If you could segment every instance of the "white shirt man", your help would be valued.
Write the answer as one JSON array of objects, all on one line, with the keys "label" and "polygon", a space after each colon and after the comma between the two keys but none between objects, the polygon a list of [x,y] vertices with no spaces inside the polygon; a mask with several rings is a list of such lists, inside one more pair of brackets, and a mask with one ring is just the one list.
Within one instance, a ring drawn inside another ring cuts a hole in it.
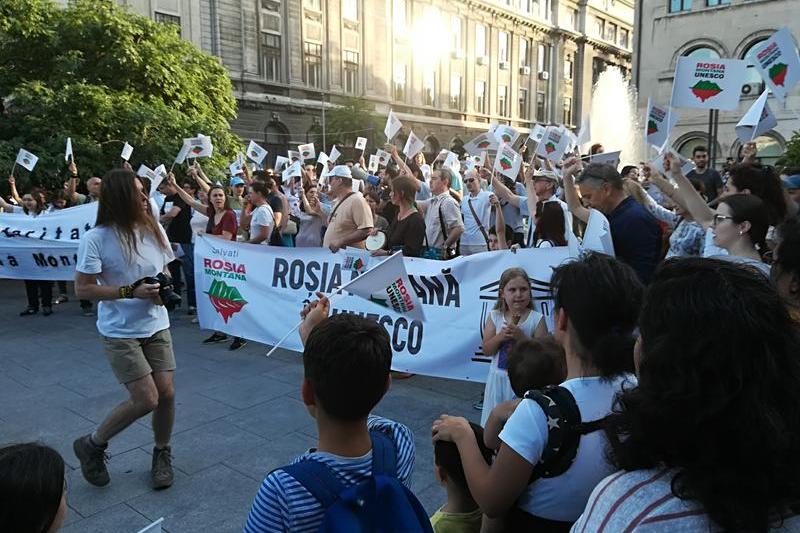
[{"label": "white shirt man", "polygon": [[489,192],[481,189],[481,183],[477,171],[471,170],[465,174],[464,181],[466,185],[467,192],[461,203],[461,210],[464,226],[464,230],[460,240],[460,253],[465,256],[488,251],[488,232],[490,227],[491,211],[490,199],[493,195]]},{"label": "white shirt man", "polygon": [[426,246],[440,250],[440,259],[448,259],[452,256],[451,252],[454,248],[464,230],[464,224],[461,218],[461,212],[458,204],[449,193],[451,178],[448,171],[437,170],[431,178],[430,185],[433,198],[429,200],[416,202],[425,219],[426,233]]}]

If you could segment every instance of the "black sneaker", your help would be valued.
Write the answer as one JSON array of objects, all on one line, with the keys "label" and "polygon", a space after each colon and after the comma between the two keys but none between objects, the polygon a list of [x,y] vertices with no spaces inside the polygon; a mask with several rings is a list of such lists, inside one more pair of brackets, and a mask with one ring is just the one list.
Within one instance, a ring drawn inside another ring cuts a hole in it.
[{"label": "black sneaker", "polygon": [[239,337],[235,337],[232,343],[229,348],[230,351],[235,351],[243,347],[247,344],[247,340],[244,339]]},{"label": "black sneaker", "polygon": [[169,487],[173,484],[174,478],[174,474],[171,462],[172,461],[171,450],[171,446],[167,446],[161,449],[153,448],[151,475],[154,489],[161,489]]},{"label": "black sneaker", "polygon": [[38,314],[38,309],[30,307],[27,308],[27,309],[22,312],[20,312],[20,316],[28,316]]},{"label": "black sneaker", "polygon": [[53,312],[52,307],[48,306],[44,306],[42,309],[43,314],[44,316],[48,316],[52,315]]},{"label": "black sneaker", "polygon": [[90,439],[90,435],[86,435],[75,440],[73,444],[73,449],[76,456],[80,460],[82,474],[88,483],[97,486],[106,486],[110,481],[110,477],[105,463],[109,460],[105,452],[107,445],[100,447],[93,444]]},{"label": "black sneaker", "polygon": [[211,336],[201,342],[204,344],[211,344],[223,342],[227,340],[229,336],[218,332],[214,332]]},{"label": "black sneaker", "polygon": [[65,303],[69,301],[68,297],[65,295],[61,294],[55,299],[54,304],[58,305],[59,304]]}]

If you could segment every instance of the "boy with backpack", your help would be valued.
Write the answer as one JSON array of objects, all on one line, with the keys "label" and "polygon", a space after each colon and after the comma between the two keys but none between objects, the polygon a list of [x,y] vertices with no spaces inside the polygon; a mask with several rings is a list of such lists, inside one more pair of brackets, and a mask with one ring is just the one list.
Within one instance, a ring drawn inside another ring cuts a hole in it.
[{"label": "boy with backpack", "polygon": [[306,452],[291,463],[268,474],[257,493],[244,529],[245,533],[288,531],[295,533],[317,531],[432,531],[427,515],[419,502],[406,486],[411,474],[415,452],[412,432],[404,425],[368,414],[389,389],[392,352],[388,335],[383,327],[373,321],[346,313],[328,318],[330,307],[328,300],[318,293],[320,300],[312,302],[303,311],[304,321],[299,331],[303,345],[304,378],[301,389],[302,397],[310,415],[316,420],[319,438],[317,447]]}]

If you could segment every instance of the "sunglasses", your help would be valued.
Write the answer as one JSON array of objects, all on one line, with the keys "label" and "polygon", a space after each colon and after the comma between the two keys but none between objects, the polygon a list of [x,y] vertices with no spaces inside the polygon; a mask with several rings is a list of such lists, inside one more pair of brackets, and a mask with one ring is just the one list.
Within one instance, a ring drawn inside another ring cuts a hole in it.
[{"label": "sunglasses", "polygon": [[725,220],[733,220],[734,218],[733,216],[717,214],[716,213],[713,217],[712,222],[715,226]]}]

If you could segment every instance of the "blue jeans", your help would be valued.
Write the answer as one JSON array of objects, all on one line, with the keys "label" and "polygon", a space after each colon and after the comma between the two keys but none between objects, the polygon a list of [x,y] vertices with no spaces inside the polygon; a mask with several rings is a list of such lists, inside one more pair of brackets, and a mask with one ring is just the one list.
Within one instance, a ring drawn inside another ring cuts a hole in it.
[{"label": "blue jeans", "polygon": [[[193,252],[194,247],[193,243],[179,243],[183,251],[184,256],[172,262],[168,265],[173,282],[174,289],[177,294],[182,294],[184,286],[183,277],[185,277],[186,283],[186,297],[189,307],[196,307],[196,302],[194,272],[194,261]],[[183,278],[181,275],[182,270]]]}]

